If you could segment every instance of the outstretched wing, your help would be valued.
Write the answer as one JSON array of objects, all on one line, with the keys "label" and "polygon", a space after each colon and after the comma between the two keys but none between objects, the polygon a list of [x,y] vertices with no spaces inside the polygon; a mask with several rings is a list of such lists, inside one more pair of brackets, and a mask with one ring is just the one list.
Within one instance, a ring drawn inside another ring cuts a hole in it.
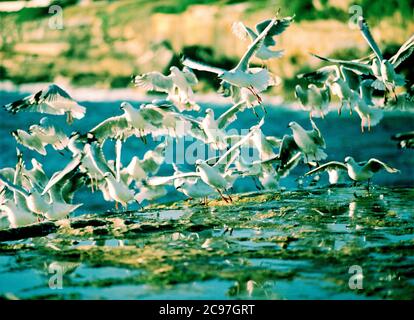
[{"label": "outstretched wing", "polygon": [[66,167],[61,171],[54,174],[49,181],[45,187],[41,195],[45,195],[52,187],[58,183],[63,179],[70,173],[72,172],[76,172],[83,158],[83,154],[81,153],[76,156],[76,157],[72,159]]},{"label": "outstretched wing", "polygon": [[304,174],[306,175],[306,176],[318,173],[318,172],[332,170],[347,170],[347,166],[344,163],[336,161],[333,161],[326,163]]},{"label": "outstretched wing", "polygon": [[134,85],[142,87],[147,90],[164,92],[168,93],[172,89],[174,85],[173,80],[170,76],[166,76],[158,72],[154,71],[154,72],[145,73],[145,74],[137,76],[133,79]]},{"label": "outstretched wing", "polygon": [[115,139],[124,140],[132,135],[137,134],[137,130],[130,126],[127,120],[124,116],[117,116],[106,119],[102,122],[92,129],[90,131],[97,140],[97,141],[102,142],[108,139]]},{"label": "outstretched wing", "polygon": [[188,58],[184,58],[182,62],[183,65],[195,70],[204,71],[212,73],[219,75],[223,74],[226,71],[223,69],[211,66],[208,65],[201,62],[198,62]]},{"label": "outstretched wing", "polygon": [[350,61],[345,60],[335,59],[323,57],[316,54],[310,54],[313,56],[323,61],[326,61],[331,63],[343,65],[345,67],[346,67],[354,72],[359,75],[363,74],[368,75],[372,74],[371,66],[369,64],[360,62],[355,60],[348,60]]},{"label": "outstretched wing", "polygon": [[325,83],[328,79],[332,79],[339,76],[339,71],[337,66],[336,65],[333,65],[329,66],[323,67],[315,71],[298,75],[297,78],[302,79],[302,78],[308,81],[312,82]]},{"label": "outstretched wing", "polygon": [[391,62],[394,68],[396,68],[410,56],[414,51],[414,35],[413,35],[402,45],[396,54],[392,57],[391,57],[389,61]]},{"label": "outstretched wing", "polygon": [[26,197],[29,196],[29,193],[21,187],[13,183],[1,175],[0,176],[0,182],[13,192],[17,192],[22,195]]},{"label": "outstretched wing", "polygon": [[288,135],[284,135],[282,139],[281,145],[279,151],[278,158],[280,162],[280,167],[282,168],[286,166],[287,164],[300,150],[295,141],[294,140],[293,136]]},{"label": "outstretched wing", "polygon": [[[270,29],[265,39],[264,44],[264,45],[268,46],[272,46],[276,44],[276,43],[273,38],[273,37],[282,33],[288,28],[293,21],[294,17],[286,17],[281,19],[277,19],[276,21]],[[263,32],[268,25],[270,21],[269,19],[268,19],[257,24],[255,27],[258,33],[259,34]]]},{"label": "outstretched wing", "polygon": [[251,58],[255,55],[258,50],[263,44],[265,38],[268,33],[276,21],[275,17],[274,19],[270,20],[270,21],[266,27],[253,42],[249,45],[248,49],[245,53],[236,67],[236,69],[240,69],[242,71],[247,71],[249,66],[249,62]]},{"label": "outstretched wing", "polygon": [[53,108],[49,105],[43,102],[41,98],[43,94],[43,90],[27,97],[18,100],[4,106],[5,110],[14,114],[15,114],[21,111],[35,112],[44,113],[55,115],[60,115],[64,114],[63,111]]},{"label": "outstretched wing", "polygon": [[310,119],[312,126],[313,129],[310,133],[309,131],[309,136],[312,138],[315,143],[316,144],[324,148],[325,147],[326,147],[325,141],[323,137],[320,132],[319,128],[316,125],[312,119]]},{"label": "outstretched wing", "polygon": [[361,32],[363,36],[379,60],[380,61],[384,60],[383,59],[382,53],[374,39],[365,20],[361,15],[358,19],[358,24]]},{"label": "outstretched wing", "polygon": [[156,186],[168,184],[169,182],[174,180],[177,179],[195,177],[199,177],[199,173],[195,172],[191,172],[187,173],[181,173],[176,175],[170,176],[162,176],[152,177],[148,179],[147,184],[152,186]]},{"label": "outstretched wing", "polygon": [[399,170],[388,165],[381,161],[374,158],[371,158],[364,166],[364,168],[366,168],[373,172],[376,172],[382,169],[384,169],[388,172],[391,173],[395,173],[399,172]]},{"label": "outstretched wing", "polygon": [[220,116],[217,120],[219,129],[224,129],[231,123],[237,119],[237,114],[239,111],[243,111],[245,108],[245,102],[239,102],[231,107]]}]

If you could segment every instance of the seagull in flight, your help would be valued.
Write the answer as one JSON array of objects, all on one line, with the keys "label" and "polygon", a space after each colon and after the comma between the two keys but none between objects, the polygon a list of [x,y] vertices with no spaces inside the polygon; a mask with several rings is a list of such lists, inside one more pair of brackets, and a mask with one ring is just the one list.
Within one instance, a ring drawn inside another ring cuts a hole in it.
[{"label": "seagull in flight", "polygon": [[[192,178],[201,178],[202,181],[218,192],[223,200],[230,203],[232,200],[228,192],[228,190],[233,184],[236,177],[232,176],[233,171],[229,169],[230,166],[240,154],[240,147],[249,141],[252,134],[264,124],[263,118],[258,124],[250,128],[250,132],[242,139],[236,143],[228,150],[212,165],[208,164],[209,160],[196,159],[196,171],[178,174],[166,177],[153,177],[148,180],[148,184],[155,186],[165,184],[177,179]],[[223,196],[223,192],[226,193],[227,197]]]},{"label": "seagull in flight", "polygon": [[263,44],[266,36],[277,21],[274,17],[260,34],[251,44],[237,65],[237,66],[230,70],[227,70],[211,66],[185,58],[182,63],[189,68],[216,74],[220,79],[233,85],[242,88],[247,88],[254,94],[261,104],[262,100],[258,93],[265,90],[273,81],[272,77],[267,69],[261,68],[249,68],[249,62]]},{"label": "seagull in flight", "polygon": [[288,160],[286,159],[291,159],[293,154],[299,151],[303,153],[305,159],[305,163],[309,164],[313,162],[317,162],[326,158],[327,154],[323,150],[326,146],[325,141],[319,129],[316,125],[312,119],[310,119],[312,130],[308,131],[303,128],[302,126],[295,122],[290,122],[288,126],[292,131],[292,136],[286,135],[283,137],[282,144],[280,150],[280,160],[285,164]]},{"label": "seagull in flight", "polygon": [[36,93],[11,103],[4,106],[7,111],[15,114],[22,111],[32,112],[36,112],[54,115],[67,115],[67,121],[70,125],[74,119],[82,119],[86,112],[86,108],[80,105],[64,90],[60,87],[54,84],[52,84]]},{"label": "seagull in flight", "polygon": [[[279,35],[285,31],[290,25],[293,21],[293,17],[285,17],[287,18],[277,19],[276,21],[265,37],[263,43],[259,48],[255,54],[255,57],[262,60],[268,60],[274,58],[279,58],[283,56],[285,50],[271,50],[270,47],[276,45],[276,41],[274,39],[275,36]],[[249,36],[253,43],[257,38],[265,29],[269,25],[270,21],[269,19],[262,21],[255,26],[256,31],[245,25],[241,22],[234,22],[232,26],[232,31],[239,39],[244,40]]]},{"label": "seagull in flight", "polygon": [[334,171],[338,172],[338,171],[342,170],[346,171],[350,179],[356,182],[368,181],[368,191],[370,182],[375,173],[379,172],[381,170],[385,170],[389,173],[398,173],[399,170],[390,166],[379,160],[372,158],[367,161],[361,162],[356,162],[353,157],[348,156],[345,159],[344,163],[336,161],[332,161],[324,164],[306,173],[305,175],[310,175],[324,171]]},{"label": "seagull in flight", "polygon": [[167,100],[172,101],[178,108],[180,112],[185,110],[188,111],[199,111],[200,107],[194,100],[194,96],[192,86],[195,86],[198,82],[198,80],[194,74],[189,68],[185,67],[181,70],[175,66],[170,67],[170,74],[166,76],[159,72],[155,71],[136,76],[133,79],[134,84],[149,90],[168,93]]}]

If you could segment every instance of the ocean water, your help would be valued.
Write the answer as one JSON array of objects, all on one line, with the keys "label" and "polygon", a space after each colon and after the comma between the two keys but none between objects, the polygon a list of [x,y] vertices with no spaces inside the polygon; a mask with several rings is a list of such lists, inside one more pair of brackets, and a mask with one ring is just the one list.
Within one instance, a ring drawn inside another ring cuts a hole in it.
[{"label": "ocean water", "polygon": [[[346,156],[351,155],[359,162],[374,157],[383,161],[401,170],[400,174],[389,174],[382,172],[376,175],[373,182],[383,186],[414,186],[414,150],[399,150],[395,142],[390,139],[391,135],[403,131],[412,130],[414,126],[414,114],[405,112],[386,112],[383,120],[369,131],[361,134],[360,127],[360,120],[356,113],[351,115],[345,109],[340,117],[334,109],[325,119],[314,119],[326,140],[328,160],[336,160],[343,161]],[[0,130],[0,167],[14,166],[16,161],[16,145],[23,152],[25,161],[30,168],[30,158],[35,158],[43,163],[47,174],[52,175],[55,171],[60,170],[70,161],[69,151],[62,155],[48,147],[48,156],[42,156],[21,146],[17,145],[10,132],[19,128],[27,130],[31,124],[37,123],[44,115],[40,114],[23,112],[15,115],[8,113],[1,107],[0,114],[1,123]],[[121,101],[103,102],[79,102],[87,108],[86,116],[81,120],[76,120],[71,126],[67,125],[64,116],[48,116],[68,134],[74,131],[86,132],[105,119],[123,113],[119,108]],[[295,121],[310,130],[310,123],[306,112],[294,110],[278,105],[266,106],[267,113],[262,130],[267,135],[272,135],[280,138],[284,135],[291,132],[287,126],[290,121]],[[92,197],[89,189],[83,189],[76,194],[75,201],[85,203],[75,214],[105,211],[113,208],[113,203],[106,203],[100,193],[94,193]],[[144,153],[152,148],[159,142],[148,140],[147,144],[136,138],[131,138],[123,145],[122,156],[122,164],[127,165],[133,156],[142,157]],[[249,109],[238,114],[238,118],[228,129],[242,132],[258,122],[258,118]],[[280,186],[289,189],[294,189],[298,186],[296,179],[308,170],[307,166],[301,164],[286,178],[281,180]],[[249,177],[237,181],[234,187],[234,192],[244,192],[257,190]],[[0,95],[0,105],[6,104],[25,96],[25,94],[2,91]],[[212,103],[203,103],[199,116],[203,116],[205,108],[213,108],[217,117],[224,112],[230,105],[216,105]],[[172,188],[168,188],[168,194],[158,200],[162,202],[180,199],[184,197]],[[115,159],[114,142],[108,140],[104,149],[107,159]],[[167,163],[162,166],[158,175],[168,175],[173,172],[171,164]],[[189,171],[194,170],[194,166],[184,164],[181,169]],[[141,101],[130,101],[135,106],[140,105]],[[320,181],[322,185],[328,182],[324,176]],[[265,114],[258,108],[259,114]],[[193,111],[192,115],[198,116]]]}]

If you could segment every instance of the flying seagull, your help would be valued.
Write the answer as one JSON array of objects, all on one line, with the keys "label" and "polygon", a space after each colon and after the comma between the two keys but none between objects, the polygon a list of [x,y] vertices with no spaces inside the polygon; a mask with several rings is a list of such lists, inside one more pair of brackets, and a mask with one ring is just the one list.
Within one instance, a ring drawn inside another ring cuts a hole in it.
[{"label": "flying seagull", "polygon": [[285,135],[282,141],[281,151],[281,159],[282,163],[286,163],[288,161],[285,159],[291,159],[293,154],[297,151],[299,151],[303,153],[305,159],[305,163],[317,162],[326,158],[327,154],[323,150],[326,146],[325,141],[320,131],[312,119],[310,119],[312,130],[308,131],[306,130],[296,122],[290,122],[288,126],[293,132],[293,136]]},{"label": "flying seagull", "polygon": [[198,81],[196,77],[192,71],[186,67],[181,70],[173,65],[170,69],[170,74],[166,76],[159,72],[154,71],[141,75],[135,76],[133,80],[134,84],[144,88],[147,90],[151,90],[160,92],[164,92],[168,94],[167,99],[173,102],[178,107],[179,111],[199,111],[200,107],[195,102],[192,87],[196,85]]},{"label": "flying seagull", "polygon": [[273,18],[268,24],[258,37],[253,41],[237,65],[237,66],[230,70],[227,70],[211,66],[185,58],[182,63],[186,66],[192,69],[214,73],[222,80],[238,87],[248,88],[257,98],[260,103],[262,100],[258,93],[265,90],[273,80],[267,69],[259,68],[249,69],[249,62],[262,45],[266,36],[276,22],[276,18]]},{"label": "flying seagull", "polygon": [[[293,21],[293,17],[285,17],[287,18],[277,19],[276,21],[265,37],[263,43],[259,48],[255,54],[256,57],[262,60],[267,60],[273,58],[278,58],[283,56],[284,50],[271,50],[270,47],[276,45],[276,41],[274,39],[275,36],[279,35],[285,31],[290,25]],[[258,23],[255,27],[256,31],[245,25],[241,22],[234,22],[232,26],[232,30],[235,35],[240,39],[244,40],[248,37],[250,37],[251,41],[255,41],[260,34],[264,31],[269,24],[271,20],[265,20]]]},{"label": "flying seagull", "polygon": [[336,161],[332,161],[324,164],[306,173],[305,175],[311,175],[322,171],[333,170],[345,170],[348,174],[349,178],[356,182],[364,181],[368,180],[368,190],[370,181],[374,174],[383,169],[384,169],[389,173],[395,173],[399,172],[399,170],[390,166],[379,160],[372,158],[367,161],[363,162],[357,162],[351,157],[349,156],[345,158],[344,163]]},{"label": "flying seagull", "polygon": [[46,88],[36,93],[11,103],[4,106],[6,110],[14,114],[23,111],[32,112],[36,112],[54,115],[67,115],[67,121],[70,125],[74,119],[82,119],[86,113],[86,108],[80,105],[64,90],[55,84],[51,84]]}]

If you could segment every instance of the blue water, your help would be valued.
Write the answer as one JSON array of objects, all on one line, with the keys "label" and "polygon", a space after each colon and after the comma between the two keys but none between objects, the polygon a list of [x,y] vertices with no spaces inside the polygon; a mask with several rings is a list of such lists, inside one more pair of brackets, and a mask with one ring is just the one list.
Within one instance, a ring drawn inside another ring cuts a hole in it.
[{"label": "blue water", "polygon": [[[401,174],[391,175],[383,172],[378,174],[374,179],[374,183],[390,186],[414,186],[414,150],[399,150],[394,141],[390,140],[390,136],[401,131],[414,130],[414,114],[399,112],[387,112],[380,124],[372,128],[371,132],[360,133],[360,119],[355,113],[351,116],[345,111],[340,118],[336,112],[332,112],[324,119],[314,119],[326,139],[328,160],[343,160],[345,156],[352,155],[358,162],[374,157],[386,162],[401,170]],[[0,132],[0,167],[14,166],[16,161],[16,144],[10,132],[19,128],[27,130],[30,125],[39,121],[45,115],[33,113],[21,113],[14,115],[7,113],[1,107],[0,114],[1,121]],[[66,124],[64,116],[49,116],[56,124],[60,126],[69,134],[74,131],[86,132],[108,117],[123,113],[119,108],[121,101],[116,102],[79,102],[87,108],[87,113],[84,119],[75,121],[71,126]],[[290,121],[296,121],[306,128],[310,128],[307,113],[289,110],[281,106],[267,106],[266,121],[262,129],[265,134],[280,137],[291,131],[286,127]],[[26,162],[30,168],[30,159],[34,157],[43,163],[46,173],[50,175],[64,167],[70,158],[70,154],[61,155],[48,146],[48,155],[44,157],[19,145],[23,153]],[[89,190],[83,189],[76,196],[75,201],[85,203],[76,214],[98,212],[113,208],[113,204],[105,202],[99,192],[92,195]],[[142,157],[144,153],[158,143],[150,140],[145,144],[139,139],[131,138],[123,145],[122,162],[127,165],[134,155]],[[238,115],[238,119],[228,129],[246,129],[258,122],[257,118],[249,109]],[[295,188],[297,177],[307,171],[307,166],[300,165],[285,179],[280,182],[282,187]],[[256,190],[250,178],[236,181],[235,191],[240,192]],[[5,92],[0,92],[0,105],[6,104],[24,96],[24,94]],[[183,198],[172,187],[166,196],[158,200],[163,202]],[[114,142],[107,142],[104,148],[107,159],[115,159]],[[229,105],[216,106],[211,104],[202,104],[202,109],[213,108],[217,116],[224,112]],[[173,172],[170,164],[165,164],[160,170],[159,175],[167,175]],[[135,105],[139,105],[139,101],[129,101]],[[186,170],[194,170],[192,166],[187,166]],[[322,179],[321,184],[326,183],[326,179]]]}]

